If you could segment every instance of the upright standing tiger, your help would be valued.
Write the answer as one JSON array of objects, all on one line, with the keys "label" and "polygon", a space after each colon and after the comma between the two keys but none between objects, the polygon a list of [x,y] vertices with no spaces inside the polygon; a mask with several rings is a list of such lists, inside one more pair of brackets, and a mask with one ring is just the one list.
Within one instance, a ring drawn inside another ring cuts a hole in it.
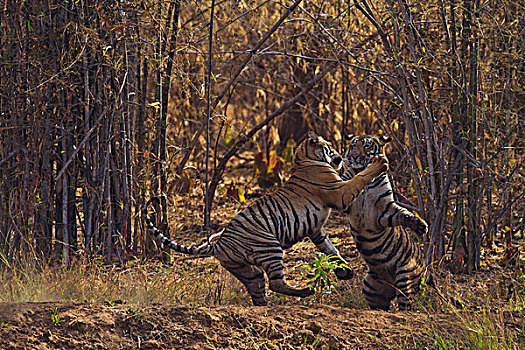
[{"label": "upright standing tiger", "polygon": [[[293,160],[290,179],[274,193],[261,198],[246,208],[227,224],[215,243],[208,243],[198,247],[190,247],[178,244],[165,237],[153,224],[148,214],[148,207],[152,199],[144,206],[143,215],[149,229],[166,245],[177,252],[200,256],[214,256],[229,271],[244,284],[255,305],[266,305],[265,282],[264,271],[269,279],[269,287],[272,291],[292,296],[303,297],[310,295],[314,292],[310,288],[294,289],[285,283],[283,271],[283,250],[290,247],[305,237],[309,237],[319,250],[328,255],[335,255],[341,263],[346,263],[329,239],[323,227],[333,207],[342,210],[347,208],[365,186],[373,181],[375,177],[386,171],[388,166],[386,158],[381,156],[373,160],[368,168],[348,181],[343,181],[338,174],[343,158],[331,147],[330,143],[310,132],[305,141],[298,146]],[[338,278],[347,279],[353,277],[353,272],[348,268],[341,268],[335,271]]]},{"label": "upright standing tiger", "polygon": [[[397,302],[400,309],[407,307],[409,297],[418,291],[422,276],[425,269],[421,250],[404,230],[401,230],[395,226],[406,226],[421,236],[427,233],[427,223],[394,202],[392,187],[386,173],[378,177],[361,192],[347,210],[351,231],[357,246],[358,250],[370,268],[363,282],[363,293],[370,308],[388,310],[393,299],[397,296]],[[384,136],[361,136],[347,135],[349,145],[344,157],[342,180],[348,180],[353,178],[378,156],[384,156],[384,147],[391,139]]]}]

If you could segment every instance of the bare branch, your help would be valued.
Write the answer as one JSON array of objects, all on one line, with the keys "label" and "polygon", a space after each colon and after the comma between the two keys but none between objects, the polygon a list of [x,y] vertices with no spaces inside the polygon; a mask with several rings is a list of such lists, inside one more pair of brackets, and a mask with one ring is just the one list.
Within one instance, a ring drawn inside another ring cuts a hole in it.
[{"label": "bare branch", "polygon": [[208,191],[210,206],[213,201],[215,190],[224,171],[227,163],[238,151],[245,143],[249,139],[265,126],[269,124],[274,119],[296,103],[301,97],[307,93],[319,83],[324,76],[337,67],[339,63],[335,62],[329,65],[320,73],[307,83],[306,83],[301,91],[295,96],[289,100],[258,124],[244,136],[239,139],[219,161],[218,165],[214,172],[210,185],[209,192]]},{"label": "bare branch", "polygon": [[[226,85],[219,94],[215,98],[212,109],[216,109],[215,108],[226,94],[230,88],[236,81],[241,73],[252,59],[256,53],[260,48],[280,26],[287,17],[295,10],[302,0],[296,0],[281,16],[277,22],[272,27],[255,45],[252,49],[249,50],[247,55],[243,62],[239,65]],[[179,172],[184,168],[199,138],[206,126],[204,123],[195,134],[191,141],[187,152],[176,170]]]}]

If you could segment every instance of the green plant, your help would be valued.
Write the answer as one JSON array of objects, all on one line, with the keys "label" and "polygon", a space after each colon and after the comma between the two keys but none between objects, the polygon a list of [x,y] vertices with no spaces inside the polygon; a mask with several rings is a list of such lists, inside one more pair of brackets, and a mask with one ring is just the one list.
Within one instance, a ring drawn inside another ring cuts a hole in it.
[{"label": "green plant", "polygon": [[59,325],[61,323],[65,322],[65,320],[62,316],[58,314],[58,308],[57,306],[51,316],[52,321],[55,325]]},{"label": "green plant", "polygon": [[305,268],[314,276],[309,279],[308,283],[314,290],[317,297],[321,299],[323,295],[330,294],[332,290],[332,286],[339,283],[330,279],[330,271],[333,271],[338,268],[350,268],[345,264],[341,263],[337,257],[333,255],[327,255],[319,252],[317,258],[309,264],[302,266]]},{"label": "green plant", "polygon": [[425,277],[423,277],[420,283],[419,289],[419,293],[412,297],[412,307],[416,310],[428,312],[429,311],[435,312],[439,312],[443,311],[441,304],[439,300],[444,300],[443,297],[440,298],[438,290],[430,288]]},{"label": "green plant", "polygon": [[131,315],[137,323],[142,323],[144,320],[144,318],[140,309],[133,307],[128,307],[127,310]]},{"label": "green plant", "polygon": [[440,335],[434,332],[434,344],[433,344],[435,349],[440,350],[458,349],[460,348],[459,344],[455,343],[451,340],[444,338]]},{"label": "green plant", "polygon": [[519,273],[514,282],[508,286],[508,297],[511,304],[513,310],[521,310],[525,308],[525,272],[523,272],[522,268],[519,268]]},{"label": "green plant", "polygon": [[254,158],[254,174],[257,178],[258,185],[262,188],[271,188],[275,186],[281,186],[283,182],[283,177],[285,162],[281,157],[278,157],[275,151],[271,151],[269,155],[269,159],[267,159],[266,155],[262,152],[257,153]]},{"label": "green plant", "polygon": [[275,150],[269,151],[268,158],[264,152],[258,152],[254,158],[254,176],[256,176],[257,182],[260,187],[266,189],[282,185],[285,173],[290,171],[293,157],[293,150],[295,147],[295,140],[289,139],[280,157]]},{"label": "green plant", "polygon": [[421,280],[420,285],[420,292],[422,297],[425,297],[426,295],[428,285],[424,276]]},{"label": "green plant", "polygon": [[519,331],[506,325],[503,315],[501,311],[494,313],[489,306],[485,306],[481,312],[471,316],[465,317],[463,320],[465,324],[465,338],[469,349],[492,349],[497,350],[502,349],[521,349],[523,345],[518,338]]}]

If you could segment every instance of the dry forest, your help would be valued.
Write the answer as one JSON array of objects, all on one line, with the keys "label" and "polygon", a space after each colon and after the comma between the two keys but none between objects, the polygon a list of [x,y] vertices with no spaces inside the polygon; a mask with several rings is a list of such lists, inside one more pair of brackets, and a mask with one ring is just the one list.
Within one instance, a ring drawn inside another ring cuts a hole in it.
[{"label": "dry forest", "polygon": [[[0,0],[0,349],[523,349],[525,340],[525,3],[517,0],[351,0],[345,1],[323,0],[61,0],[26,1]],[[285,275],[290,286],[312,285],[316,294],[306,298],[288,297],[268,291],[270,306],[254,307],[242,285],[212,258],[196,259],[166,250],[146,229],[140,210],[148,199],[157,195],[162,201],[152,211],[158,227],[175,241],[198,246],[254,200],[276,190],[289,176],[294,149],[310,129],[344,152],[346,134],[386,135],[392,138],[387,150],[395,199],[430,224],[426,237],[411,235],[424,252],[426,266],[434,273],[437,291],[423,282],[410,310],[372,311],[360,291],[367,268],[356,247],[345,214],[334,211],[325,227],[329,235],[356,274],[352,280],[338,281],[311,241],[300,242],[285,252]]]}]

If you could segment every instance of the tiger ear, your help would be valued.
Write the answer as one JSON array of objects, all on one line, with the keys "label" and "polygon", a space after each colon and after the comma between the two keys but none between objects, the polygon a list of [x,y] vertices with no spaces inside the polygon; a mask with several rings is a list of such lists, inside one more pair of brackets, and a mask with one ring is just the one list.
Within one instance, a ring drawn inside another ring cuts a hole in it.
[{"label": "tiger ear", "polygon": [[353,134],[347,134],[346,136],[345,134],[345,139],[348,140],[352,139],[355,135]]},{"label": "tiger ear", "polygon": [[379,138],[382,143],[385,144],[391,141],[392,141],[391,137],[383,135],[381,135],[380,138]]},{"label": "tiger ear", "polygon": [[314,141],[315,142],[319,141],[317,136],[313,131],[309,131],[307,135],[308,139],[310,139]]}]

